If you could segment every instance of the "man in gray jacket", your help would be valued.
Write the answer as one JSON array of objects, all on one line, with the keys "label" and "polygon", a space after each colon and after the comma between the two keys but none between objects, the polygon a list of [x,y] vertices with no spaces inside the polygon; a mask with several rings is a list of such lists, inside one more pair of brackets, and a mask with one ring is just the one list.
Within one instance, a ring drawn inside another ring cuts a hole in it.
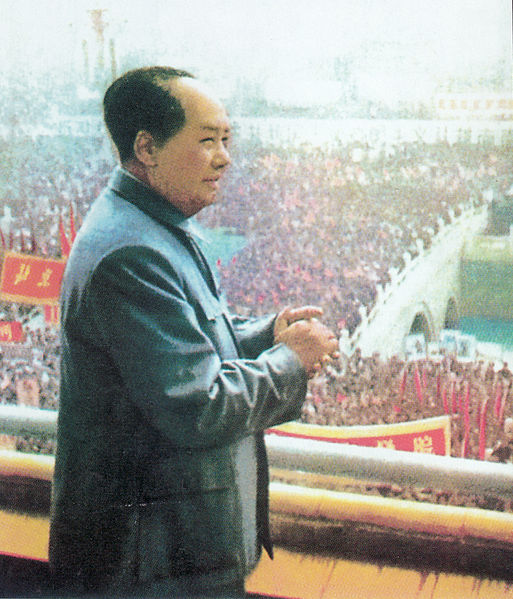
[{"label": "man in gray jacket", "polygon": [[338,355],[335,336],[319,322],[320,308],[285,309],[279,315],[258,319],[240,319],[230,314],[213,273],[204,257],[192,217],[216,199],[220,179],[230,162],[228,147],[231,126],[223,106],[188,73],[165,67],[151,67],[128,72],[111,85],[104,98],[104,117],[121,162],[85,219],[69,257],[62,288],[62,368],[57,451],[52,497],[50,560],[60,591],[99,596],[243,596],[244,579],[258,561],[262,545],[272,554],[268,525],[268,476],[263,433],[264,429],[299,417],[308,379],[323,361]]}]

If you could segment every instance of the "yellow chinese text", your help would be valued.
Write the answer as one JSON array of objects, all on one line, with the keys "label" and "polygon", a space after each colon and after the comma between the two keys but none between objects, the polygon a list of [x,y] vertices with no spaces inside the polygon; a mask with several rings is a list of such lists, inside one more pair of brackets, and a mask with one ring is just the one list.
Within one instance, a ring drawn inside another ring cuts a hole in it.
[{"label": "yellow chinese text", "polygon": [[29,264],[23,263],[20,266],[19,270],[15,277],[14,284],[14,285],[18,285],[20,282],[25,281],[27,280],[30,274],[31,268]]},{"label": "yellow chinese text", "polygon": [[395,449],[395,445],[393,440],[391,439],[383,439],[377,441],[377,447],[393,449]]},{"label": "yellow chinese text", "polygon": [[51,284],[50,283],[49,281],[52,273],[53,272],[51,268],[46,268],[42,274],[41,279],[37,284],[38,287],[47,287]]},{"label": "yellow chinese text", "polygon": [[413,447],[414,452],[425,453],[433,453],[433,438],[429,435],[425,435],[422,437],[415,437],[413,441],[414,449]]}]

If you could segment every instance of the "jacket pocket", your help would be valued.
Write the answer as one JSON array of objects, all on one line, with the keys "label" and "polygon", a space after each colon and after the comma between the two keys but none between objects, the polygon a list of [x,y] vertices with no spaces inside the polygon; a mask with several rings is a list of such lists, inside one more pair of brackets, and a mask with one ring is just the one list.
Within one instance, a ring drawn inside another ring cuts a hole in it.
[{"label": "jacket pocket", "polygon": [[228,446],[218,448],[198,450],[183,449],[174,451],[171,455],[149,462],[143,476],[141,485],[143,500],[153,500],[195,492],[226,489],[234,486],[234,476],[231,453]]},{"label": "jacket pocket", "polygon": [[236,337],[232,326],[226,303],[222,298],[218,299],[212,296],[200,298],[200,301],[196,298],[193,303],[200,327],[210,340],[215,348],[221,360],[240,358],[240,353],[237,347]]},{"label": "jacket pocket", "polygon": [[212,297],[207,298],[198,305],[199,309],[203,312],[206,319],[210,321],[214,321],[223,315],[224,311],[222,302]]},{"label": "jacket pocket", "polygon": [[139,570],[139,581],[145,581],[168,577],[206,574],[240,568],[243,549],[241,543],[239,527],[240,517],[237,512],[232,489],[218,489],[203,492],[183,494],[180,498],[169,499],[145,504],[139,507],[140,519],[139,523],[140,537],[138,556]]}]

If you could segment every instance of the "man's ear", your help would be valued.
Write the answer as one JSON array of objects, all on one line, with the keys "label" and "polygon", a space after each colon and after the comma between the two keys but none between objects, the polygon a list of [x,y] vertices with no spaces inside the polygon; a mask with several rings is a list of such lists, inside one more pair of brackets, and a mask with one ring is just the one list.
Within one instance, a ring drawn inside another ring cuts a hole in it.
[{"label": "man's ear", "polygon": [[148,131],[142,130],[137,133],[134,143],[134,154],[137,160],[148,167],[152,167],[156,165],[156,154],[155,156],[156,145],[152,135]]}]

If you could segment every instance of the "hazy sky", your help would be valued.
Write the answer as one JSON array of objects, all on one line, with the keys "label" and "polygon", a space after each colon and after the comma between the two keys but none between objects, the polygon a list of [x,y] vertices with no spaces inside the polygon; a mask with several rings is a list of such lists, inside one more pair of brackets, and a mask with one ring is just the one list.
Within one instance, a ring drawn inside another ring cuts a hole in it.
[{"label": "hazy sky", "polygon": [[[0,0],[0,66],[14,66],[25,72],[72,64],[81,65],[83,38],[93,39],[88,10],[105,7],[106,37],[115,39],[117,56],[136,55],[144,49],[148,61],[192,68],[201,76],[211,72],[235,77],[240,73],[257,79],[286,77],[330,66],[334,57],[354,52],[369,43],[384,44],[401,43],[413,63],[434,65],[440,73],[488,64],[503,56],[511,57],[511,0],[430,0],[426,2],[406,0],[208,0]],[[385,55],[380,70],[389,71]]]}]

